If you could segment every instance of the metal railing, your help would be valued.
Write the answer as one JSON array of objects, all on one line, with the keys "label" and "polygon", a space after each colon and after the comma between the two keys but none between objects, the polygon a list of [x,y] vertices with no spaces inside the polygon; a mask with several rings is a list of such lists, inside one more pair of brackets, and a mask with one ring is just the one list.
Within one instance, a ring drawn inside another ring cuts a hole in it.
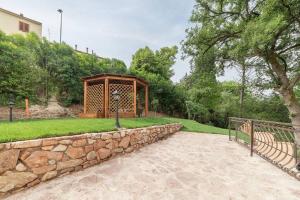
[{"label": "metal railing", "polygon": [[287,123],[257,120],[251,119],[229,117],[229,140],[233,139],[239,143],[244,145],[250,149],[250,154],[251,156],[255,153],[272,163],[291,175],[300,180],[300,171],[296,169],[296,167],[300,160],[300,149],[295,140],[294,129],[291,124]]}]

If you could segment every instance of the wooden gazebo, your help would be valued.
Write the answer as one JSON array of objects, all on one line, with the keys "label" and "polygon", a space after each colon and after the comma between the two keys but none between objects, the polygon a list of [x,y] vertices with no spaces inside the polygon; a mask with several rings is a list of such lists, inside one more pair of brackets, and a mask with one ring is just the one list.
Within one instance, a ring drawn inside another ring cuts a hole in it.
[{"label": "wooden gazebo", "polygon": [[116,112],[116,105],[117,105],[112,96],[112,93],[117,90],[120,95],[119,106],[119,117],[128,117],[147,116],[148,112],[148,84],[146,81],[135,76],[127,75],[105,74],[101,74],[82,78],[84,85],[84,112],[80,114],[81,117],[90,118],[107,118],[114,117]]}]

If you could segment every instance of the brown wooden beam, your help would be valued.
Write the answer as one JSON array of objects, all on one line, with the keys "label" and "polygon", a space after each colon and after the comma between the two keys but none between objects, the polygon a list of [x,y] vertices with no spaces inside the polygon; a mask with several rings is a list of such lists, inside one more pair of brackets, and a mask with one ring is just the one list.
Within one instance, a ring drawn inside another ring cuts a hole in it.
[{"label": "brown wooden beam", "polygon": [[145,88],[145,117],[149,116],[148,115],[148,85],[146,85]]},{"label": "brown wooden beam", "polygon": [[146,87],[148,85],[144,83],[137,79],[137,83],[138,83],[143,86]]},{"label": "brown wooden beam", "polygon": [[137,94],[136,96],[137,92],[137,88],[136,85],[137,87],[136,80],[133,81],[133,87],[134,85],[133,90],[134,88],[134,93],[133,97],[134,103],[133,102],[134,106],[133,104],[134,108],[134,115],[136,118],[137,110],[136,102],[137,104],[136,100]]},{"label": "brown wooden beam", "polygon": [[104,114],[105,118],[108,118],[109,116],[109,79],[107,78],[105,78],[105,85],[104,100],[105,105],[104,108]]},{"label": "brown wooden beam", "polygon": [[87,112],[87,91],[88,93],[87,88],[87,81],[84,81],[84,114],[88,113]]},{"label": "brown wooden beam", "polygon": [[135,78],[126,78],[122,77],[108,76],[104,76],[106,77],[92,78],[87,80],[90,81],[94,81],[106,79],[115,80],[131,81],[135,80]]}]

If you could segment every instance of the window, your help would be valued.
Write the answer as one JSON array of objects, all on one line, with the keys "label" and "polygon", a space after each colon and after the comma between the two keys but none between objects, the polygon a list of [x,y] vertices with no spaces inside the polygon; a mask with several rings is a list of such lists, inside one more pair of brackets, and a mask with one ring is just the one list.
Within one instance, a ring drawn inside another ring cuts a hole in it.
[{"label": "window", "polygon": [[20,21],[19,24],[19,30],[23,32],[29,32],[29,24],[25,23]]}]

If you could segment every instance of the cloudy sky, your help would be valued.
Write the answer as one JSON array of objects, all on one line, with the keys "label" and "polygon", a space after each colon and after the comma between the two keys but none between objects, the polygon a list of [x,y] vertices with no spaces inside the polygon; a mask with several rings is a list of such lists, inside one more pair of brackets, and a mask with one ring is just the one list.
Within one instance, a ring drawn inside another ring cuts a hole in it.
[{"label": "cloudy sky", "polygon": [[[147,46],[155,50],[165,46],[170,46],[177,45],[180,49],[180,43],[185,37],[185,30],[189,25],[188,20],[191,14],[195,0],[90,0],[86,1],[80,0],[53,0],[49,1],[41,0],[0,0],[0,7],[18,13],[22,13],[27,17],[34,19],[43,23],[43,35],[51,40],[59,41],[59,25],[60,19],[57,10],[59,8],[63,9],[63,32],[62,37],[65,42],[72,46],[77,44],[79,49],[85,51],[86,47],[103,57],[116,58],[123,60],[129,67],[133,53],[138,49]],[[175,74],[172,81],[179,81],[189,70],[189,66],[188,61],[181,61],[181,52],[177,57],[177,61],[174,67]],[[229,79],[233,78],[230,72],[225,74],[225,77],[220,77],[220,80]]]}]

